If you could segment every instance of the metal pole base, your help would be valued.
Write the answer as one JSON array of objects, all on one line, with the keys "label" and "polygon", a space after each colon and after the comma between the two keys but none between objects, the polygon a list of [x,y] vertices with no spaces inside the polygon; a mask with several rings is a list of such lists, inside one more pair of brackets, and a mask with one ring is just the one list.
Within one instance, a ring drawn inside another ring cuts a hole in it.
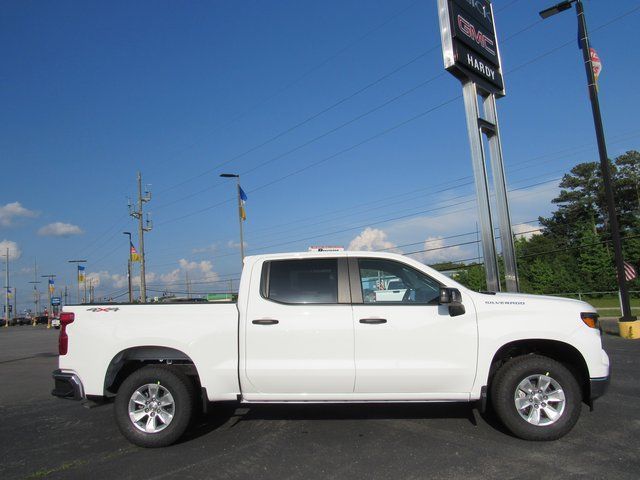
[{"label": "metal pole base", "polygon": [[628,339],[633,339],[637,340],[640,339],[640,320],[636,320],[632,321],[619,321],[619,333],[621,338]]}]

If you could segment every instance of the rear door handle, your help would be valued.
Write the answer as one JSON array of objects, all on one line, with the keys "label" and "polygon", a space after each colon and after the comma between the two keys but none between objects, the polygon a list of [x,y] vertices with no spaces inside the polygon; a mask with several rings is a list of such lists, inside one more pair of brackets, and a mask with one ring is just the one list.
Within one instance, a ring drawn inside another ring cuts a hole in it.
[{"label": "rear door handle", "polygon": [[274,325],[279,323],[279,321],[274,319],[255,319],[257,320],[253,320],[252,323],[258,325]]},{"label": "rear door handle", "polygon": [[382,324],[387,323],[387,320],[382,318],[367,318],[363,319],[360,319],[360,323],[367,324]]}]

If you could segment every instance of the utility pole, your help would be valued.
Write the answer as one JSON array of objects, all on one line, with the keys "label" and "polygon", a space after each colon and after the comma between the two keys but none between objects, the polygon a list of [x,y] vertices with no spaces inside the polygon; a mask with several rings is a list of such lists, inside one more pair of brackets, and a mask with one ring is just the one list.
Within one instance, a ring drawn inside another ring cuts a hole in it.
[{"label": "utility pole", "polygon": [[53,280],[56,276],[57,275],[50,274],[48,275],[41,275],[41,278],[48,278],[47,288],[49,301],[48,314],[47,328],[49,329],[51,328],[52,308],[52,295],[51,280]]},{"label": "utility pole", "polygon": [[610,162],[608,156],[599,102],[598,89],[593,64],[584,8],[581,0],[566,0],[540,12],[540,16],[544,19],[571,8],[572,4],[575,3],[579,30],[579,40],[582,51],[588,83],[588,89],[590,98],[600,160],[600,164],[606,199],[612,243],[614,251],[622,314],[619,320],[619,330],[622,338],[637,338],[640,333],[640,322],[632,313],[625,274],[623,253],[612,182]]},{"label": "utility pole", "polygon": [[131,232],[123,232],[123,234],[128,236],[129,241],[128,248],[127,275],[128,283],[128,287],[129,303],[133,303],[133,296],[132,281],[131,274],[132,260],[132,256],[131,245],[132,247]]},{"label": "utility pole", "polygon": [[64,290],[64,304],[67,305],[68,301],[68,290],[67,285],[65,285]]},{"label": "utility pole", "polygon": [[[88,261],[84,259],[81,260],[69,260],[68,263],[77,264],[75,273],[77,281],[77,303],[80,304],[80,277],[79,272],[80,272],[79,268],[80,264],[85,263]],[[85,278],[86,272],[83,276],[85,280],[84,282],[86,287],[86,276]]]},{"label": "utility pole", "polygon": [[9,249],[7,247],[5,257],[5,322],[4,326],[7,327],[9,326],[10,315],[9,308]]},{"label": "utility pole", "polygon": [[34,285],[34,306],[35,310],[33,316],[32,322],[32,326],[36,326],[39,307],[40,293],[38,289],[37,284],[42,283],[37,280],[37,261],[38,260],[34,259],[34,281],[28,282]]},{"label": "utility pole", "polygon": [[140,266],[141,286],[140,299],[141,303],[146,303],[146,288],[145,265],[144,233],[152,231],[152,224],[147,213],[146,223],[143,217],[143,205],[151,200],[151,194],[148,188],[145,191],[143,196],[142,185],[142,177],[139,171],[137,175],[138,191],[137,209],[132,211],[131,201],[129,204],[130,216],[138,220],[138,226],[140,253]]}]

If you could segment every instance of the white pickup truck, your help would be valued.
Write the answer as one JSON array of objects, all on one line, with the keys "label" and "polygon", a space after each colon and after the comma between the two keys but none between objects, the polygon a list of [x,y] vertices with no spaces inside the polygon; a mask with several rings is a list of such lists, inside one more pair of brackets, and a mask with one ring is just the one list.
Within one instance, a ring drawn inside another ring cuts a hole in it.
[{"label": "white pickup truck", "polygon": [[[577,422],[583,401],[589,405],[606,391],[609,381],[609,359],[602,346],[596,311],[590,304],[575,300],[520,294],[474,292],[415,260],[397,254],[362,252],[320,252],[252,256],[245,259],[237,303],[219,304],[78,305],[65,307],[61,317],[59,369],[54,372],[55,396],[98,401],[115,398],[115,419],[123,435],[134,444],[149,447],[166,446],[176,441],[186,430],[197,410],[213,402],[235,400],[245,403],[324,402],[476,402],[483,410],[488,398],[502,422],[516,436],[531,440],[554,440],[566,434]],[[393,301],[377,302],[375,296],[363,296],[363,278],[386,276],[398,278],[411,293]]]}]

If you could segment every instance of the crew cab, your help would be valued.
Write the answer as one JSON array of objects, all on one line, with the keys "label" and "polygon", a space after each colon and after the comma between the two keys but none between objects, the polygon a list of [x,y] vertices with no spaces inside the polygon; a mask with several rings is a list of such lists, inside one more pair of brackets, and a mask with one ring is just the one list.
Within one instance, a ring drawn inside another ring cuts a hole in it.
[{"label": "crew cab", "polygon": [[[609,380],[609,359],[602,346],[596,311],[591,305],[577,300],[512,293],[481,293],[470,290],[420,262],[395,253],[347,252],[312,252],[250,256],[245,259],[236,303],[124,304],[65,306],[61,316],[59,369],[53,373],[56,397],[114,401],[115,420],[124,436],[135,445],[157,447],[172,444],[184,433],[200,405],[232,400],[244,403],[385,402],[475,402],[483,410],[488,398],[504,425],[516,436],[531,440],[554,440],[564,435],[576,424],[583,402],[589,405],[606,391]],[[406,294],[383,301],[365,293],[374,277],[394,278],[401,282]]]}]

